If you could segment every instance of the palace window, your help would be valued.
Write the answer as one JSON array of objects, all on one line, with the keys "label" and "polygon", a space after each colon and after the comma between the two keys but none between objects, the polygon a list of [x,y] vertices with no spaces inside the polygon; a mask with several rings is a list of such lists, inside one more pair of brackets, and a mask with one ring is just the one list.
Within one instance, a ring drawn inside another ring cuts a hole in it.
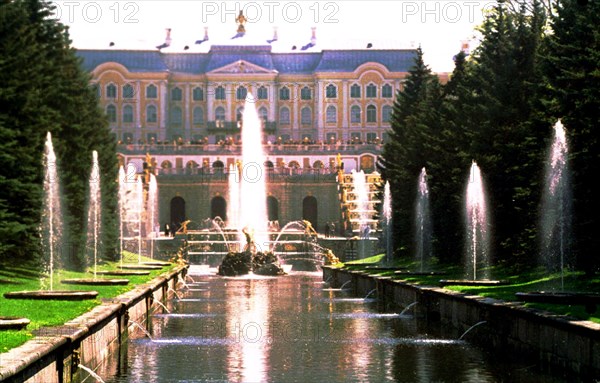
[{"label": "palace window", "polygon": [[117,89],[115,85],[113,84],[108,84],[106,88],[106,97],[109,98],[113,98],[113,99],[117,98]]},{"label": "palace window", "polygon": [[226,99],[225,88],[221,86],[217,86],[219,87],[215,88],[215,99],[218,100],[224,100]]},{"label": "palace window", "polygon": [[304,100],[311,100],[312,98],[312,94],[311,89],[307,87],[303,87],[301,90],[301,99]]},{"label": "palace window", "polygon": [[149,123],[153,123],[157,122],[157,110],[156,106],[152,105],[149,105],[146,110],[146,121]]},{"label": "palace window", "polygon": [[366,107],[367,115],[367,123],[372,123],[377,122],[377,109],[374,105],[370,105]]},{"label": "palace window", "polygon": [[377,96],[377,86],[373,84],[369,84],[366,89],[366,97],[369,98],[376,98]]},{"label": "palace window", "polygon": [[335,85],[331,84],[326,87],[326,98],[337,98],[337,88]]},{"label": "palace window", "polygon": [[264,86],[262,86],[258,88],[257,94],[257,98],[260,100],[267,100],[268,98],[268,89]]},{"label": "palace window", "polygon": [[132,99],[134,96],[134,89],[132,85],[131,84],[127,84],[123,86],[123,98],[126,99]]},{"label": "palace window", "polygon": [[285,87],[284,87],[280,89],[280,100],[289,100],[290,98],[290,92],[289,88]]},{"label": "palace window", "polygon": [[353,84],[350,89],[350,97],[353,98],[360,98],[361,96],[361,87],[357,84]]},{"label": "palace window", "polygon": [[389,123],[391,119],[392,109],[392,107],[388,105],[384,105],[382,108],[382,121],[386,123]]},{"label": "palace window", "polygon": [[351,107],[351,123],[360,123],[361,121],[361,109],[359,106],[355,105]]},{"label": "palace window", "polygon": [[392,98],[393,93],[392,90],[392,86],[388,84],[384,84],[382,88],[382,97],[385,98]]},{"label": "palace window", "polygon": [[301,111],[301,124],[304,125],[310,125],[312,122],[312,113],[310,108],[308,107],[304,107]]},{"label": "palace window", "polygon": [[220,121],[224,121],[225,119],[225,109],[222,107],[217,107],[215,110],[215,120]]},{"label": "palace window", "polygon": [[236,96],[237,100],[245,100],[247,95],[247,88],[243,87],[245,86],[241,86],[237,88],[236,92]]},{"label": "palace window", "polygon": [[183,97],[183,95],[182,91],[179,87],[175,87],[177,88],[172,89],[171,94],[171,100],[174,101],[181,101]]},{"label": "palace window", "polygon": [[337,110],[335,106],[331,105],[327,107],[326,112],[326,123],[337,123]]},{"label": "palace window", "polygon": [[204,97],[204,93],[202,88],[198,87],[197,87],[193,89],[192,98],[193,96],[193,101],[203,101]]},{"label": "palace window", "polygon": [[170,117],[171,124],[176,125],[181,125],[182,123],[182,109],[179,107],[175,107],[171,109],[171,113]]},{"label": "palace window", "polygon": [[258,114],[261,120],[266,122],[268,119],[268,112],[267,108],[263,106],[258,110]]},{"label": "palace window", "polygon": [[279,122],[283,125],[290,124],[290,111],[287,107],[283,107],[280,111],[280,118]]},{"label": "palace window", "polygon": [[195,107],[193,111],[193,123],[197,125],[200,125],[204,123],[204,113],[202,108],[198,107]]},{"label": "palace window", "polygon": [[125,105],[123,108],[123,116],[122,116],[124,124],[125,123],[132,123],[133,121],[133,107],[130,105]]},{"label": "palace window", "polygon": [[146,87],[146,98],[149,99],[156,99],[157,97],[157,88],[156,86],[151,84]]}]

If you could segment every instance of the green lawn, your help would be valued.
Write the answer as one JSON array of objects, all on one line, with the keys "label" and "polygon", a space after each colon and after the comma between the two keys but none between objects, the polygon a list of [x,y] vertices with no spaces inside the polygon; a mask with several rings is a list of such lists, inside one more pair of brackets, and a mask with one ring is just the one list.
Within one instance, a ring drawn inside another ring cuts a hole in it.
[{"label": "green lawn", "polygon": [[[98,298],[94,300],[82,301],[46,301],[5,299],[4,293],[14,291],[47,289],[49,279],[47,275],[40,274],[33,265],[20,265],[2,264],[0,268],[0,316],[9,316],[26,317],[31,321],[26,330],[14,330],[0,331],[0,353],[22,344],[33,337],[32,332],[46,326],[53,326],[60,325],[81,315],[101,303],[100,299],[114,297],[131,290],[137,285],[147,282],[161,274],[175,267],[176,264],[164,267],[160,270],[153,270],[148,276],[97,276],[101,278],[108,278],[129,279],[129,284],[124,286],[91,286],[62,284],[59,280],[78,278],[93,278],[93,273],[88,273],[59,270],[54,273],[54,290],[94,290],[99,292]],[[118,262],[108,262],[98,266],[98,271],[105,270],[116,270],[119,264]],[[137,262],[137,254],[127,253],[125,258],[126,262],[130,260]],[[143,257],[142,261],[152,261],[148,258]]]},{"label": "green lawn", "polygon": [[[492,279],[509,281],[510,285],[503,286],[483,287],[461,286],[447,286],[446,289],[474,295],[478,295],[508,301],[517,301],[515,293],[520,292],[547,291],[561,291],[561,273],[549,273],[541,268],[516,271],[506,266],[494,266],[488,270]],[[432,286],[439,286],[440,279],[460,279],[464,277],[464,270],[463,266],[439,264],[434,260],[426,268],[430,271],[440,271],[448,274],[441,276],[419,276],[397,275],[392,271],[387,271],[368,269],[365,264],[370,264],[380,262],[383,266],[384,258],[383,254],[364,259],[345,263],[343,267],[350,270],[363,270],[371,274],[377,275],[390,276],[396,279],[419,285]],[[564,275],[564,291],[575,292],[589,292],[600,293],[600,276],[587,276],[583,271],[566,271]],[[577,305],[570,306],[566,305],[531,303],[526,303],[525,307],[531,307],[594,322],[600,323],[600,307],[594,313],[590,314],[586,312],[583,306]],[[410,270],[418,270],[418,265],[412,260],[399,259],[394,261],[393,266]]]}]

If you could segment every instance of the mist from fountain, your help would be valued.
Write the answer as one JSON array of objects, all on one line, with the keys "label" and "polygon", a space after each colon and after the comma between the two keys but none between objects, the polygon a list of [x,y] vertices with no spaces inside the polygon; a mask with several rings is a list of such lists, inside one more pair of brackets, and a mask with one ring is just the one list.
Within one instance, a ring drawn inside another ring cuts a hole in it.
[{"label": "mist from fountain", "polygon": [[545,171],[545,182],[543,191],[541,211],[541,254],[544,262],[550,271],[561,270],[561,289],[564,289],[564,280],[565,256],[570,250],[571,226],[571,189],[570,172],[568,164],[568,148],[565,129],[560,120],[554,125],[554,137]]},{"label": "mist from fountain", "polygon": [[267,224],[268,220],[266,202],[266,187],[265,156],[262,142],[263,138],[261,121],[258,115],[254,98],[250,92],[246,98],[243,115],[243,125],[241,130],[242,148],[242,159],[240,175],[240,209],[239,228],[247,227],[254,231],[254,240],[259,252],[265,247],[268,241]]},{"label": "mist from fountain", "polygon": [[44,173],[42,218],[40,228],[40,233],[44,255],[47,260],[47,266],[50,279],[49,290],[53,291],[53,278],[55,259],[55,249],[62,244],[62,233],[63,223],[58,170],[55,153],[53,147],[51,132],[47,132],[43,159]]},{"label": "mist from fountain", "polygon": [[148,189],[147,209],[148,213],[147,215],[148,225],[147,233],[152,233],[146,236],[150,238],[150,258],[154,260],[154,245],[155,239],[159,231],[155,229],[155,227],[158,221],[158,187],[155,175],[154,174],[150,174]]},{"label": "mist from fountain", "polygon": [[383,232],[386,254],[386,263],[390,264],[392,262],[393,252],[393,234],[392,211],[392,199],[389,181],[386,181],[384,188],[384,193],[382,209],[382,215],[383,223],[382,221]]},{"label": "mist from fountain", "polygon": [[89,179],[89,193],[87,223],[87,249],[92,253],[91,257],[93,260],[93,268],[94,280],[97,276],[98,250],[99,244],[99,238],[101,238],[101,193],[100,170],[98,160],[98,155],[97,151],[92,151],[92,167]]},{"label": "mist from fountain", "polygon": [[427,181],[427,176],[426,169],[422,168],[419,177],[417,195],[416,212],[415,217],[416,259],[420,266],[420,272],[424,271],[425,264],[429,259],[431,255],[431,219],[429,205],[429,191]]},{"label": "mist from fountain", "polygon": [[[466,257],[467,275],[475,281],[480,275],[485,279],[489,277],[487,273],[489,268],[489,248],[490,244],[489,237],[488,221],[485,192],[480,169],[473,160],[467,185],[466,200]],[[483,274],[478,275],[478,268],[483,268]]]},{"label": "mist from fountain", "polygon": [[356,206],[355,212],[359,214],[359,229],[360,237],[362,238],[368,235],[367,230],[369,215],[369,192],[365,174],[362,170],[357,172],[352,170],[355,199],[354,201]]}]

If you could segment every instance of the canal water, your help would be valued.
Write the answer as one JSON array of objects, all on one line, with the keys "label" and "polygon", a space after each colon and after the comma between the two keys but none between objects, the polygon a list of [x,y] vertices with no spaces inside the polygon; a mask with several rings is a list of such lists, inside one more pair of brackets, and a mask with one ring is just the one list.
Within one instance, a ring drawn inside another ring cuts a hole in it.
[{"label": "canal water", "polygon": [[[179,290],[179,297],[166,303],[167,310],[160,308],[150,318],[149,338],[139,331],[130,334],[130,338],[99,372],[106,383],[144,382],[461,382],[559,382],[558,378],[533,372],[534,366],[507,364],[501,361],[503,356],[488,353],[457,339],[460,335],[448,329],[440,328],[440,324],[428,325],[412,315],[412,310],[402,316],[400,308],[386,306],[375,299],[352,296],[347,290],[330,289],[319,273],[298,273],[276,278],[247,277],[243,278],[224,278],[211,275],[192,275],[195,284],[188,279],[189,289]],[[466,337],[477,336],[477,328]]]}]

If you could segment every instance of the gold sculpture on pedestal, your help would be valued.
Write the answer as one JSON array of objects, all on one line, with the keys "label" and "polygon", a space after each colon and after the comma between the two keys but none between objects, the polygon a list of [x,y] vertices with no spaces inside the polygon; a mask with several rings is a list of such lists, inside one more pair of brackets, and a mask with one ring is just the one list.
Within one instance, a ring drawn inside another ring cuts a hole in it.
[{"label": "gold sculpture on pedestal", "polygon": [[245,33],[245,29],[244,24],[245,24],[247,20],[245,16],[243,15],[243,11],[240,10],[238,17],[236,19],[237,24],[238,22],[238,26],[237,33]]}]

